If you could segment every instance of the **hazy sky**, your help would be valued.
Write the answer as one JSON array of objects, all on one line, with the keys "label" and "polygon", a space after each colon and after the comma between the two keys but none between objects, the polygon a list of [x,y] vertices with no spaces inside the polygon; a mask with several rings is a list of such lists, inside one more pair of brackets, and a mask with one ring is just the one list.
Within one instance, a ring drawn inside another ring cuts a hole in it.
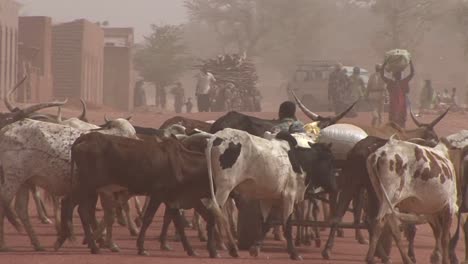
[{"label": "hazy sky", "polygon": [[175,24],[183,23],[187,18],[186,11],[183,5],[184,0],[16,0],[23,5],[20,15],[38,15],[49,16],[53,18],[54,23],[69,21],[80,18],[85,18],[93,22],[109,20],[110,26],[123,27],[134,27],[137,40],[141,39],[141,36],[148,33],[149,25],[162,23]]}]

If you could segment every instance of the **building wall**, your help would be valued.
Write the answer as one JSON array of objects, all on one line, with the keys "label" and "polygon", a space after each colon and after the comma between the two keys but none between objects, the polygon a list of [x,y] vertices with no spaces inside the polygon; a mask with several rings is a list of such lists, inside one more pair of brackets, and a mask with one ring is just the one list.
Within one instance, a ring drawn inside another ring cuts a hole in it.
[{"label": "building wall", "polygon": [[18,100],[24,102],[37,102],[50,100],[53,96],[52,62],[52,21],[50,17],[33,16],[29,17],[19,17],[19,52],[18,71],[19,75],[28,75],[27,83],[18,92]]},{"label": "building wall", "polygon": [[0,97],[4,97],[5,93],[14,86],[17,80],[16,66],[17,58],[18,24],[18,18],[19,6],[16,1],[8,0],[0,0]]},{"label": "building wall", "polygon": [[130,48],[126,47],[105,47],[104,52],[104,102],[105,105],[111,106],[117,109],[128,110],[133,109],[133,94],[134,80],[132,72],[132,57]]},{"label": "building wall", "polygon": [[118,109],[127,110],[133,110],[133,104],[135,80],[133,68],[133,53],[132,53],[134,41],[133,28],[104,28],[105,39],[104,58],[104,104]]},{"label": "building wall", "polygon": [[96,104],[102,104],[103,74],[103,59],[104,35],[102,29],[97,25],[83,19],[73,21],[53,26],[53,39],[52,44],[53,53],[52,66],[54,78],[54,93],[56,97],[82,98],[86,101]]}]

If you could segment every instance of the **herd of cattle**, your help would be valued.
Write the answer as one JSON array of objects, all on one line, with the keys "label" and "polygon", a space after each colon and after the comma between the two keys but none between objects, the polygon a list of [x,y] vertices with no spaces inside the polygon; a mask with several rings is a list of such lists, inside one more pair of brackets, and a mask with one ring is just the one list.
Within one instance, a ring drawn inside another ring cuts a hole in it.
[{"label": "herd of cattle", "polygon": [[[366,261],[373,264],[378,257],[385,263],[390,263],[389,252],[393,240],[401,255],[404,263],[415,263],[414,249],[415,224],[430,223],[436,242],[430,263],[459,263],[454,251],[459,238],[461,215],[466,211],[468,200],[465,196],[464,158],[468,144],[468,130],[439,139],[433,128],[447,114],[448,110],[428,124],[421,123],[411,114],[417,128],[409,130],[390,123],[380,128],[359,127],[349,124],[337,124],[354,105],[338,116],[324,117],[310,111],[296,98],[297,104],[318,129],[319,133],[268,133],[280,121],[260,119],[232,111],[212,123],[179,117],[169,119],[158,129],[132,126],[128,119],[105,120],[104,124],[98,126],[87,122],[85,105],[83,114],[79,118],[62,119],[61,115],[48,115],[35,113],[41,109],[62,106],[67,102],[42,103],[22,109],[13,107],[10,96],[20,83],[5,96],[5,104],[11,112],[0,114],[0,250],[6,251],[3,224],[4,216],[18,231],[25,229],[35,250],[44,250],[31,225],[28,213],[29,192],[32,192],[41,219],[48,223],[36,185],[44,189],[54,202],[55,221],[58,237],[54,247],[57,251],[66,240],[74,238],[72,223],[74,209],[77,205],[85,236],[85,242],[93,253],[98,253],[100,246],[119,251],[111,235],[117,210],[122,210],[131,233],[137,236],[138,255],[147,255],[144,245],[145,234],[159,206],[164,203],[166,209],[160,239],[162,249],[169,249],[166,232],[172,220],[185,250],[191,256],[196,254],[184,233],[184,218],[180,209],[192,209],[206,221],[207,247],[211,258],[219,257],[218,249],[226,236],[229,255],[238,257],[237,235],[233,210],[239,199],[258,200],[262,224],[260,234],[249,249],[252,256],[258,254],[265,236],[272,226],[271,218],[275,210],[280,217],[290,257],[297,260],[302,259],[295,247],[304,230],[299,224],[295,243],[293,239],[293,218],[297,222],[307,214],[293,213],[315,207],[318,197],[329,202],[330,212],[328,219],[330,234],[322,253],[323,258],[329,259],[338,227],[352,200],[357,242],[367,243],[360,231],[361,213],[365,212],[370,241]],[[130,215],[128,199],[134,199],[141,222],[140,231]],[[101,223],[96,219],[96,206],[99,197],[105,217]],[[400,237],[403,230],[408,240],[408,249],[404,248]],[[136,196],[147,196],[144,206],[140,206]],[[450,229],[453,222],[457,223],[456,232],[450,237]],[[328,194],[328,200],[323,198],[322,193]]]}]

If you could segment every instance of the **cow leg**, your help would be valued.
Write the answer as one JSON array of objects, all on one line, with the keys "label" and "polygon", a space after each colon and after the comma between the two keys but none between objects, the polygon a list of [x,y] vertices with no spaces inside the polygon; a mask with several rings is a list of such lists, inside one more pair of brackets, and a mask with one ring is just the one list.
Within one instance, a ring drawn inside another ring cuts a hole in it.
[{"label": "cow leg", "polygon": [[206,208],[202,203],[197,204],[195,208],[195,213],[199,214],[206,222],[207,236],[208,236],[207,241],[207,248],[211,259],[212,258],[219,258],[220,256],[217,251],[214,234],[215,228],[215,216],[208,210]]},{"label": "cow leg", "polygon": [[181,241],[185,251],[186,251],[189,256],[196,256],[197,254],[193,249],[188,240],[185,233],[184,217],[182,215],[181,211],[177,208],[170,208],[170,211],[173,218],[176,229],[180,235]]},{"label": "cow leg", "polygon": [[128,201],[130,197],[127,194],[120,198],[123,198],[123,200],[121,200],[121,204],[123,211],[123,212],[125,215],[127,226],[131,236],[137,236],[137,235],[139,231],[134,220],[133,220],[131,216],[130,211],[129,201]]},{"label": "cow leg", "polygon": [[153,219],[155,214],[161,203],[156,197],[152,196],[149,200],[148,205],[145,211],[142,221],[142,225],[137,241],[138,254],[140,255],[144,255],[148,256],[150,254],[144,249],[144,245],[145,235],[147,230]]},{"label": "cow leg", "polygon": [[137,215],[141,217],[143,214],[143,208],[139,199],[138,196],[133,196],[134,204],[136,211]]},{"label": "cow leg", "polygon": [[261,247],[263,246],[264,239],[270,230],[272,226],[270,223],[271,221],[271,214],[266,221],[261,224],[262,231],[261,231],[260,235],[254,243],[249,250],[250,255],[256,257],[260,254]]},{"label": "cow leg", "polygon": [[442,249],[442,264],[450,264],[450,251],[449,247],[450,241],[450,230],[452,222],[452,215],[449,210],[450,209],[446,208],[441,216],[441,223],[442,239],[441,243]]},{"label": "cow leg", "polygon": [[416,234],[416,229],[417,231],[416,225],[412,224],[407,224],[409,225],[404,225],[405,230],[405,234],[408,241],[408,255],[414,263],[416,260],[414,249],[414,242]]},{"label": "cow leg", "polygon": [[393,238],[402,258],[404,264],[414,264],[414,263],[407,254],[404,249],[401,240],[401,233],[399,225],[399,221],[395,215],[389,215],[388,218],[388,222],[391,229]]},{"label": "cow leg", "polygon": [[36,251],[45,251],[45,249],[41,246],[39,241],[30,222],[28,210],[29,194],[29,188],[28,184],[23,184],[19,189],[16,195],[15,202],[15,208],[16,212],[24,227],[30,239],[32,244]]},{"label": "cow leg", "polygon": [[296,260],[300,260],[304,259],[300,256],[295,247],[293,242],[292,231],[292,215],[290,215],[284,226],[285,236],[287,243],[287,251],[289,254],[291,259]]},{"label": "cow leg", "polygon": [[[311,199],[309,202],[309,208],[311,211],[310,213],[306,214],[306,220],[311,219],[314,221],[319,221],[319,214],[320,212],[319,201],[315,199]],[[314,236],[315,245],[317,248],[321,247],[320,229],[319,228],[314,226],[315,227],[307,227],[313,230]],[[310,236],[308,233],[309,238],[309,242],[305,243],[306,245],[310,245]]]},{"label": "cow leg", "polygon": [[104,246],[109,249],[113,252],[117,252],[121,251],[117,244],[113,241],[113,226],[116,216],[115,218],[115,213],[116,203],[115,203],[113,198],[114,198],[112,194],[107,194],[102,193],[100,197],[101,197],[102,204],[104,211],[104,220],[106,227],[106,236]]},{"label": "cow leg", "polygon": [[121,226],[126,227],[127,225],[126,217],[125,217],[122,206],[119,202],[115,208],[115,216],[117,220],[117,223]]},{"label": "cow leg", "polygon": [[[73,234],[72,221],[74,208],[77,204],[75,200],[71,196],[67,196],[62,199],[61,203],[60,214],[60,229],[57,240],[54,245],[55,252],[62,246],[66,239],[74,240]],[[56,199],[56,200],[57,203],[60,200]]]},{"label": "cow leg", "polygon": [[366,260],[368,264],[375,264],[374,257],[377,246],[377,243],[382,233],[382,230],[384,226],[384,219],[380,220],[372,220],[372,222],[370,225],[370,237],[369,248],[367,253]]},{"label": "cow leg", "polygon": [[[297,221],[303,221],[304,219],[303,205],[304,201],[296,205],[295,211],[294,214],[296,218]],[[295,245],[297,246],[301,246],[302,244],[302,226],[300,225],[299,224],[296,228],[296,236]]]},{"label": "cow leg", "polygon": [[341,222],[351,201],[353,197],[353,191],[357,189],[352,187],[351,185],[349,189],[345,188],[340,194],[333,217],[330,221],[331,224],[329,236],[327,241],[325,247],[322,252],[322,257],[325,259],[330,259],[331,252],[333,248],[336,235],[338,229],[337,224]]},{"label": "cow leg", "polygon": [[173,249],[167,244],[167,235],[169,226],[173,219],[169,208],[170,207],[166,206],[165,209],[163,220],[163,224],[161,229],[160,238],[159,236],[160,245],[160,249],[164,251],[169,251]]},{"label": "cow leg", "polygon": [[236,218],[234,214],[234,210],[236,210],[236,208],[234,200],[231,198],[230,197],[227,201],[225,208],[228,216],[228,220],[231,231],[231,232],[236,239],[238,237],[237,230],[237,223]]},{"label": "cow leg", "polygon": [[[61,212],[60,205],[60,199],[58,196],[52,195],[51,195],[54,213],[55,228],[57,232],[57,234],[59,234],[61,230],[61,221],[60,216]],[[71,237],[73,237],[73,230],[71,230]]]},{"label": "cow leg", "polygon": [[[354,224],[357,225],[361,222],[362,213],[364,200],[364,196],[365,192],[360,192],[354,197],[353,202],[353,208]],[[357,228],[355,230],[355,236],[356,242],[357,240],[359,244],[368,244],[368,243],[367,239],[365,239],[361,231],[361,229]]]},{"label": "cow leg", "polygon": [[464,222],[463,228],[464,232],[465,244],[465,263],[468,263],[468,218],[466,218]]},{"label": "cow leg", "polygon": [[42,224],[50,224],[53,222],[48,218],[47,214],[46,209],[44,205],[43,201],[41,198],[41,194],[38,188],[34,185],[30,185],[30,189],[35,203],[38,216]]},{"label": "cow leg", "polygon": [[193,220],[193,224],[192,226],[196,225],[196,228],[199,240],[202,242],[208,241],[207,240],[207,238],[203,229],[203,224],[201,221],[200,215],[196,212],[194,214]]},{"label": "cow leg", "polygon": [[100,251],[93,236],[92,224],[93,220],[93,216],[91,213],[91,209],[95,208],[95,202],[93,207],[92,199],[97,201],[97,193],[88,193],[86,194],[82,194],[78,208],[78,212],[81,220],[85,235],[85,239],[87,243],[91,250],[91,254],[98,254]]}]

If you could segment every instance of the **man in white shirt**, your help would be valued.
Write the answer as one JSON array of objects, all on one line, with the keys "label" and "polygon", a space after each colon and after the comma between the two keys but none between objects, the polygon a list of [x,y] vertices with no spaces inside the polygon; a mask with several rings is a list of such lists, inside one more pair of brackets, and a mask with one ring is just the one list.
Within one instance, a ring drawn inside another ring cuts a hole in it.
[{"label": "man in white shirt", "polygon": [[196,91],[197,103],[199,112],[208,112],[210,108],[210,100],[209,96],[211,88],[212,83],[217,81],[216,80],[212,74],[208,72],[208,70],[204,67],[203,67],[200,72],[197,76],[197,84]]}]

